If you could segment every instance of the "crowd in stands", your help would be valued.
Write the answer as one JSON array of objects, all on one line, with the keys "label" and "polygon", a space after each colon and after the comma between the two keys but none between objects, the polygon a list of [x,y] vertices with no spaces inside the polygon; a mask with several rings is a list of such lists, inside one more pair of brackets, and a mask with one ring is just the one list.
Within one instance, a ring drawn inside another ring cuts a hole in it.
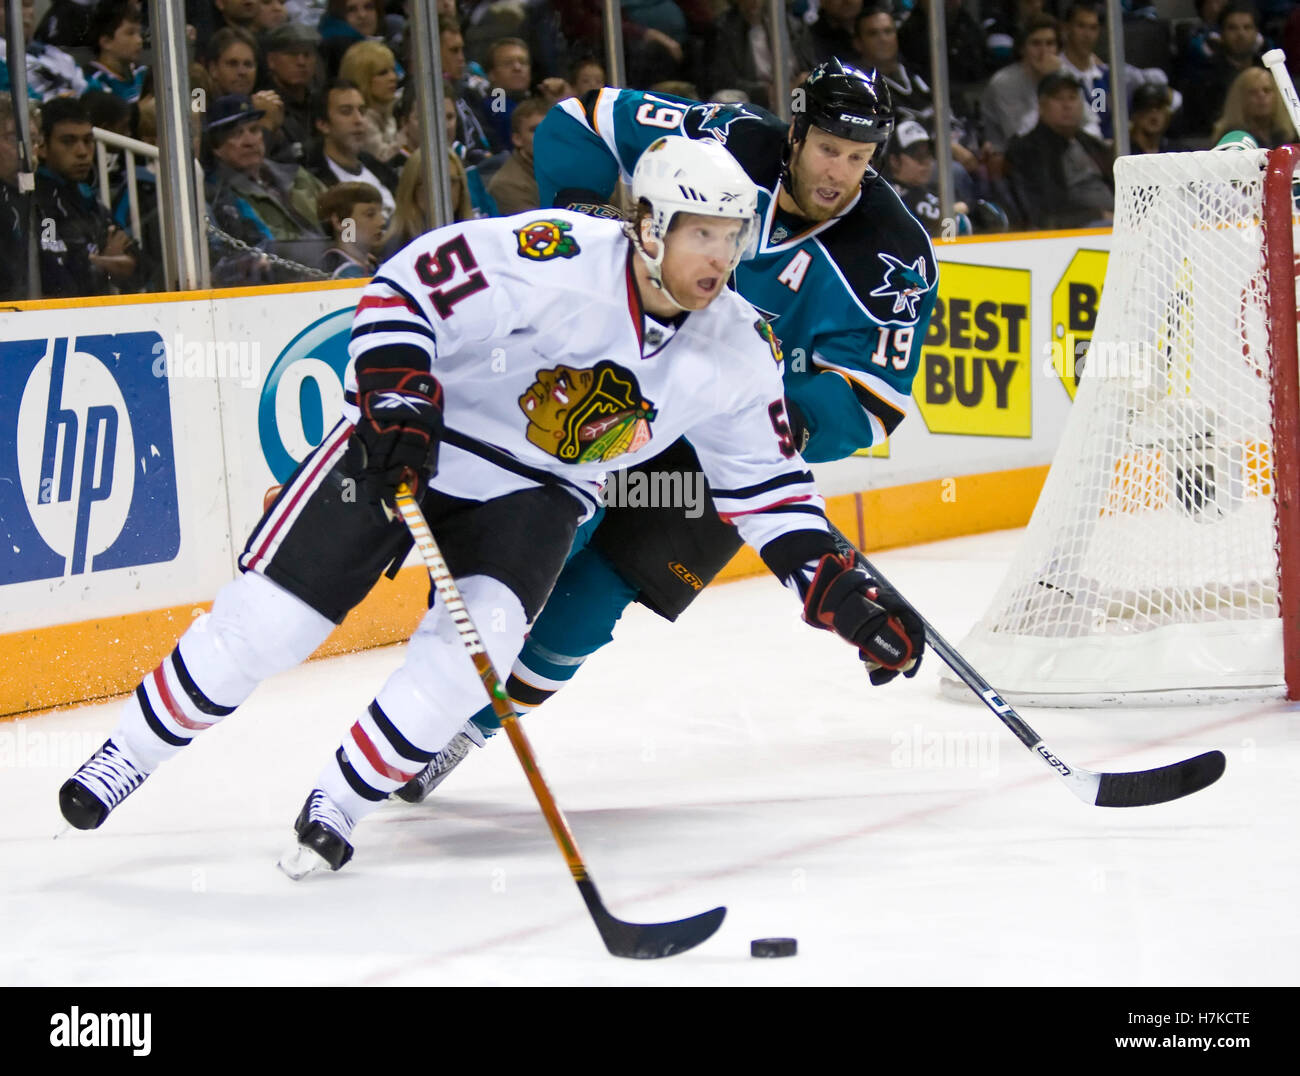
[{"label": "crowd in stands", "polygon": [[[938,201],[928,5],[910,0],[788,0],[786,78],[795,86],[814,65],[831,57],[881,74],[892,95],[898,126],[874,163],[934,235],[1105,225],[1113,217],[1114,87],[1127,98],[1131,153],[1209,148],[1228,131],[1247,131],[1264,148],[1297,138],[1261,55],[1276,45],[1300,61],[1300,6],[1290,0],[1197,0],[1174,19],[1137,0],[1125,0],[1126,64],[1120,78],[1105,60],[1105,7],[1094,0],[942,0],[946,26],[954,217],[944,218]],[[191,60],[195,154],[203,169],[212,283],[222,285],[370,275],[379,261],[425,230],[429,203],[420,166],[424,131],[410,74],[412,38],[407,0],[183,0]],[[0,260],[0,299],[26,295],[26,242],[38,243],[41,293],[52,298],[162,288],[156,173],[149,160],[112,152],[107,206],[94,163],[93,127],[157,145],[157,113],[146,10],[139,0],[23,0],[26,64],[17,66],[0,39],[0,223],[8,255]],[[446,167],[456,219],[525,211],[539,204],[533,169],[533,133],[554,102],[607,85],[601,0],[437,0],[438,29],[450,147]],[[627,86],[682,96],[774,108],[776,73],[768,0],[621,0]],[[24,66],[38,163],[34,216],[15,187],[19,158],[10,80]],[[140,234],[134,234],[125,195],[128,161],[140,192]]]}]

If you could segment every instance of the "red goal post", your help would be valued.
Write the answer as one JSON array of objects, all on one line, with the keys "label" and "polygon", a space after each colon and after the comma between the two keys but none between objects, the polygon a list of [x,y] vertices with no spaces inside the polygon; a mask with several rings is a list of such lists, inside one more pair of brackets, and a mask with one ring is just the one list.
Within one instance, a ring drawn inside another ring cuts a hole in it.
[{"label": "red goal post", "polygon": [[1274,453],[1276,479],[1275,504],[1279,566],[1279,601],[1283,640],[1285,697],[1292,701],[1300,699],[1300,376],[1297,369],[1297,310],[1295,238],[1294,177],[1300,158],[1300,148],[1287,144],[1269,153],[1265,182],[1263,223],[1266,272],[1268,277],[1267,306],[1270,329],[1270,368],[1272,372]]},{"label": "red goal post", "polygon": [[[1300,699],[1300,370],[1297,357],[1296,218],[1293,185],[1300,149],[1288,145],[1272,151],[1243,149],[1123,157],[1116,162],[1116,207],[1111,252],[1095,329],[1072,411],[1024,540],[987,612],[960,647],[966,657],[1013,704],[1080,706],[1192,703],[1255,696]],[[945,692],[962,689],[945,680]]]}]

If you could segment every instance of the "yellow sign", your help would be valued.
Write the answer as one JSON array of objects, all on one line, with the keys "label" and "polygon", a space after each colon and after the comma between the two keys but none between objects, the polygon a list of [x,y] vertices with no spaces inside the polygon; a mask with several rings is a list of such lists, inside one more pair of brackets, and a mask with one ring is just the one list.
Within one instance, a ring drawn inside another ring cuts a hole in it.
[{"label": "yellow sign", "polygon": [[1050,341],[1052,365],[1073,402],[1085,355],[1094,330],[1108,259],[1107,251],[1081,250],[1075,254],[1053,290],[1051,302],[1052,332]]},{"label": "yellow sign", "polygon": [[1032,388],[1033,368],[1029,318],[1032,274],[1025,270],[941,262],[938,296],[922,351],[921,366],[912,392],[927,428],[933,433],[1029,438],[1032,432]]}]

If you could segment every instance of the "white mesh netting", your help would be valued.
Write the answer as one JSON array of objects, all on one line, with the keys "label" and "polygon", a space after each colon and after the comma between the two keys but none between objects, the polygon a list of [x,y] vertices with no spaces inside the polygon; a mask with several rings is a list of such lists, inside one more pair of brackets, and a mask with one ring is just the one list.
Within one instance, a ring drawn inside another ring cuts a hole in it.
[{"label": "white mesh netting", "polygon": [[1265,151],[1128,156],[1118,161],[1113,244],[1095,330],[1071,415],[1023,543],[988,612],[961,647],[972,664],[1011,701],[1094,706],[1139,695],[1142,701],[1191,701],[1277,689],[1282,683],[1282,642],[1278,615],[1262,213]]}]

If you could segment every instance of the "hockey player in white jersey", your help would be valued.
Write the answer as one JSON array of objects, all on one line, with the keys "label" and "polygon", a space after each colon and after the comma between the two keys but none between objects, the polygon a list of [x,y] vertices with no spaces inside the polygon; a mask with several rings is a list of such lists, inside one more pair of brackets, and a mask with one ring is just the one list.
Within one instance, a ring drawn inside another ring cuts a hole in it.
[{"label": "hockey player in white jersey", "polygon": [[[390,507],[398,483],[411,482],[494,664],[509,667],[562,566],[580,521],[592,514],[605,473],[649,459],[680,436],[688,436],[709,479],[717,508],[803,601],[808,623],[840,633],[870,662],[913,672],[924,643],[920,621],[904,602],[836,553],[812,477],[795,448],[786,419],[779,352],[757,311],[724,285],[753,238],[756,190],[735,161],[717,144],[669,136],[642,155],[633,180],[638,216],[629,226],[560,210],[458,224],[427,233],[380,267],[355,311],[343,419],[297,469],[254,530],[240,559],[240,574],[135,691],[109,741],[60,788],[60,810],[75,828],[95,829],[152,771],[241,704],[260,681],[307,658],[387,569],[402,563],[410,536]],[[433,605],[413,635],[403,664],[379,691],[323,769],[295,824],[298,842],[281,864],[293,877],[350,860],[352,827],[430,762],[482,704],[483,688],[441,604]]]}]

